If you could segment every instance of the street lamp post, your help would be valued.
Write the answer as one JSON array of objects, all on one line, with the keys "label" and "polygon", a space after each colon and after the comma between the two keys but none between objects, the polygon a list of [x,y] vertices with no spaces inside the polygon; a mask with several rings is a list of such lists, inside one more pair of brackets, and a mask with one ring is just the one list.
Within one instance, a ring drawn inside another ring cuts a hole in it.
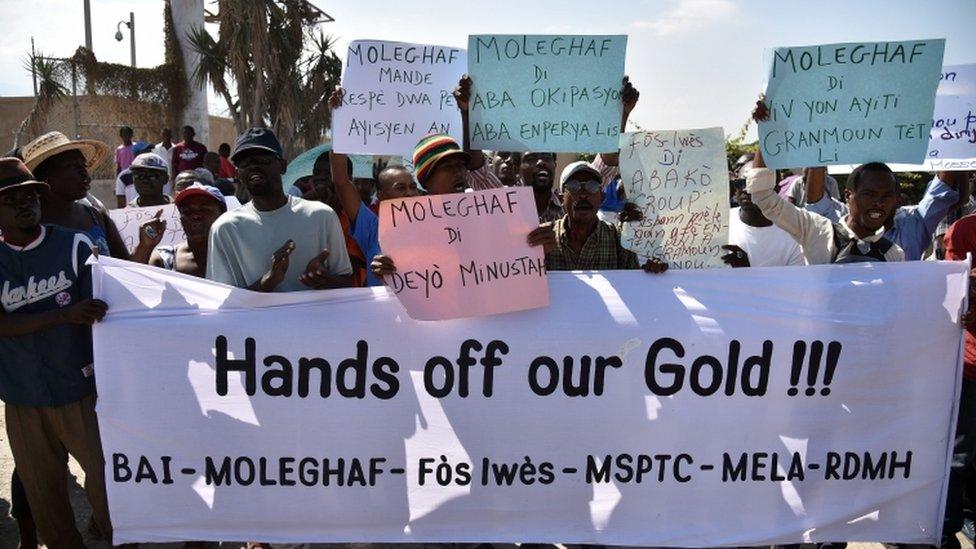
[{"label": "street lamp post", "polygon": [[130,43],[131,65],[134,69],[136,66],[136,56],[135,31],[134,12],[130,12],[130,16],[129,21],[122,20],[117,23],[117,31],[115,35],[115,39],[120,42],[123,40],[123,35],[121,31],[121,25],[125,24],[129,28],[130,34]]},{"label": "street lamp post", "polygon": [[93,51],[92,38],[91,15],[90,0],[84,0],[84,13],[85,35],[85,43],[86,47],[89,51]]}]

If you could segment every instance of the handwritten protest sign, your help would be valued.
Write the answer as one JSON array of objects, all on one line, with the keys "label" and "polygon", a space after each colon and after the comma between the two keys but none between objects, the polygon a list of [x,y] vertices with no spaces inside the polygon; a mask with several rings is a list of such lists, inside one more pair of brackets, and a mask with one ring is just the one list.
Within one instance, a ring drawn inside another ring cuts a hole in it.
[{"label": "handwritten protest sign", "polygon": [[393,154],[410,154],[421,137],[432,132],[449,134],[460,142],[462,134],[460,113],[451,95],[467,65],[466,53],[463,49],[432,45],[370,40],[358,40],[350,43],[342,76],[342,85],[345,91],[342,107],[334,110],[332,130],[335,151],[346,153]]},{"label": "handwritten protest sign", "polygon": [[397,270],[387,282],[412,318],[420,320],[437,320],[487,315],[548,306],[549,299],[542,247],[528,247],[527,234],[538,225],[533,193],[529,187],[511,187],[478,192],[428,196],[399,200],[385,200],[380,203],[379,241],[384,253],[394,259]]},{"label": "handwritten protest sign", "polygon": [[724,133],[721,127],[694,130],[643,131],[623,134],[620,138],[620,160],[621,180],[629,201],[636,203],[644,215],[643,221],[624,223],[621,238],[625,247],[642,255],[666,260],[672,267],[685,269],[722,266],[722,245],[728,243],[729,183],[726,162]]},{"label": "handwritten protest sign", "polygon": [[945,41],[939,39],[899,42],[846,43],[803,47],[784,47],[766,52],[767,80],[765,99],[770,112],[769,120],[759,124],[759,140],[764,160],[770,168],[804,167],[877,161],[917,163],[923,160],[928,142]]},{"label": "handwritten protest sign", "polygon": [[[125,208],[109,210],[109,216],[116,225],[124,243],[130,253],[135,249],[139,242],[139,235],[140,225],[154,217],[162,209],[161,219],[166,221],[166,227],[163,238],[157,246],[173,246],[186,240],[186,236],[181,224],[180,215],[174,203],[161,206],[149,207]],[[229,211],[239,208],[241,204],[234,196],[226,196],[225,200]]]},{"label": "handwritten protest sign", "polygon": [[976,64],[946,66],[942,69],[935,105],[935,112],[926,159],[927,163],[937,160],[976,160]]},{"label": "handwritten protest sign", "polygon": [[[976,170],[976,64],[944,66],[940,76],[927,152],[923,164],[911,164],[893,163],[888,165],[895,171],[955,171]],[[856,165],[839,165],[829,167],[830,174],[849,174]]]},{"label": "handwritten protest sign", "polygon": [[471,143],[474,148],[508,151],[603,152],[616,150],[622,111],[620,93],[628,37],[620,35],[470,35],[469,41],[468,73],[473,81],[469,110]]},{"label": "handwritten protest sign", "polygon": [[[960,327],[969,269],[966,262],[910,262],[751,269],[680,271],[656,278],[636,270],[549,274],[552,304],[544,309],[436,323],[411,320],[384,288],[356,288],[317,292],[258,293],[112,258],[102,258],[93,266],[98,298],[111,304],[107,317],[92,327],[100,435],[106,463],[106,488],[116,543],[246,539],[285,544],[315,542],[369,543],[524,542],[683,547],[722,547],[854,540],[933,544],[939,540],[962,370]],[[311,335],[311,323],[340,318]],[[154,334],[133,345],[133,334]]]}]

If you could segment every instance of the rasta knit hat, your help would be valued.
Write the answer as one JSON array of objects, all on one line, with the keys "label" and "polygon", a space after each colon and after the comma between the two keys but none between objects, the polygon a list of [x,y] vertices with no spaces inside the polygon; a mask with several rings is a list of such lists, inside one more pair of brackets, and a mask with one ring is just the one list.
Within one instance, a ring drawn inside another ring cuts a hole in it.
[{"label": "rasta knit hat", "polygon": [[424,183],[428,176],[432,173],[438,162],[451,156],[457,155],[462,157],[466,164],[470,159],[470,155],[462,150],[457,141],[448,135],[440,134],[429,134],[420,140],[414,150],[413,161],[416,176],[420,183]]}]

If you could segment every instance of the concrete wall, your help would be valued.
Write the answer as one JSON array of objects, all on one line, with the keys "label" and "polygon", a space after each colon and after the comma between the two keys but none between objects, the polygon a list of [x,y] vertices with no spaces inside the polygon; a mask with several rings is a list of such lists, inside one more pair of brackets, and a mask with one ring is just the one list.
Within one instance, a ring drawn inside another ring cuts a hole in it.
[{"label": "concrete wall", "polygon": [[[156,106],[114,97],[79,96],[78,132],[82,138],[102,140],[113,147],[119,145],[118,128],[122,125],[133,126],[136,140],[143,140],[155,143],[159,141],[159,135],[162,128],[160,120],[165,120],[164,112]],[[0,97],[0,155],[13,148],[14,136],[24,118],[28,115],[34,104],[34,97]],[[67,98],[53,108],[37,134],[22,136],[21,145],[25,144],[38,135],[50,131],[59,131],[71,137],[74,131],[74,117],[71,100]],[[198,134],[198,139],[212,150],[216,150],[222,141],[234,145],[237,133],[232,119],[208,115],[210,139],[202,139]],[[179,128],[173,128],[176,140],[179,140]],[[106,177],[112,174],[97,173]]]},{"label": "concrete wall", "polygon": [[5,153],[13,147],[14,135],[24,119],[30,112],[34,104],[34,97],[0,97],[0,154]]}]

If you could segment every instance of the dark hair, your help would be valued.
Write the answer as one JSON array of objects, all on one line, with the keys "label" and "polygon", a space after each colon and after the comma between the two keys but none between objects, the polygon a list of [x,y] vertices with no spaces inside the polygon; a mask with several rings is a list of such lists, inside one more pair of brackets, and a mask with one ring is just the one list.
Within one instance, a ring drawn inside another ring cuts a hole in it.
[{"label": "dark hair", "polygon": [[128,133],[133,134],[134,132],[132,128],[128,126],[121,126],[119,132],[120,136],[127,132]]},{"label": "dark hair", "polygon": [[557,159],[556,157],[556,153],[552,152],[536,151],[527,151],[519,153],[522,159],[529,155],[542,155],[550,158],[555,163]]},{"label": "dark hair", "polygon": [[225,150],[230,151],[230,145],[227,143],[221,143],[218,148],[218,151],[222,151]]},{"label": "dark hair", "polygon": [[188,129],[195,135],[195,130],[192,126],[188,125],[187,125],[182,128],[184,131]]},{"label": "dark hair", "polygon": [[852,191],[856,191],[862,177],[866,172],[877,173],[883,173],[891,176],[893,182],[895,182],[895,174],[887,164],[879,162],[871,162],[860,165],[853,170],[848,177],[846,187]]},{"label": "dark hair", "polygon": [[400,171],[404,171],[412,176],[411,171],[407,167],[397,164],[393,164],[387,166],[383,169],[378,172],[375,179],[376,180],[378,188],[381,184],[381,179],[383,179],[391,176],[395,173]]},{"label": "dark hair", "polygon": [[[313,164],[312,175],[327,176],[331,181],[331,159],[332,151],[325,151],[318,156]],[[353,175],[353,164],[350,157],[346,156],[347,175],[351,180]]]}]

